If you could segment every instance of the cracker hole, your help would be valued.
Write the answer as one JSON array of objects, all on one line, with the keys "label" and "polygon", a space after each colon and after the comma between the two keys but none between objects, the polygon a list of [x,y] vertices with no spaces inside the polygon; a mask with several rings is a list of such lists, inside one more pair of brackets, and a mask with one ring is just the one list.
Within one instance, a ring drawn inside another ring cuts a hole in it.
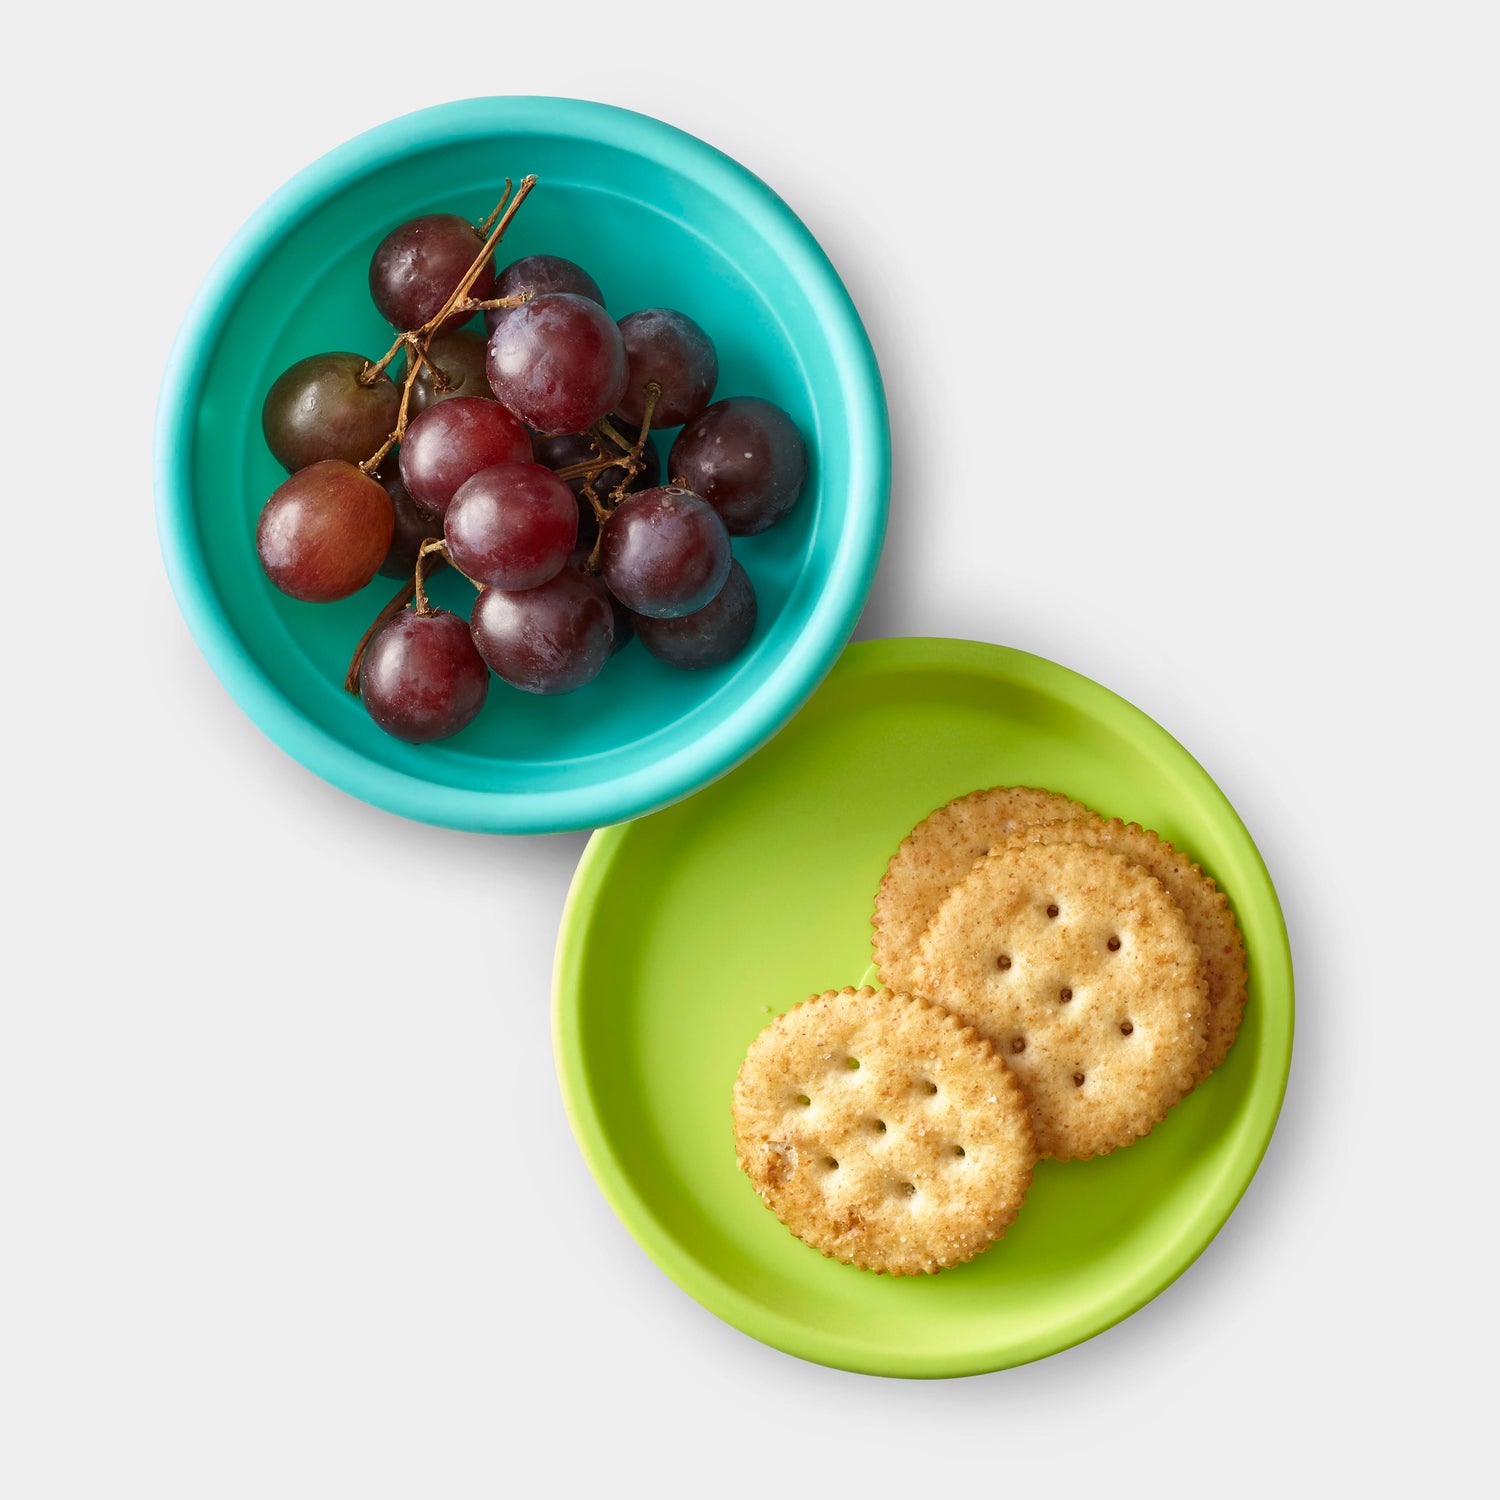
[{"label": "cracker hole", "polygon": [[938,1092],[938,1088],[936,1084],[930,1080],[919,1080],[918,1085],[923,1092],[930,1096],[935,1096]]},{"label": "cracker hole", "polygon": [[887,1131],[887,1123],[879,1119],[872,1121],[872,1128],[876,1134],[885,1134]]},{"label": "cracker hole", "polygon": [[839,1166],[837,1159],[831,1156],[824,1157],[824,1165],[829,1171],[837,1170]]},{"label": "cracker hole", "polygon": [[952,1154],[956,1157],[961,1158],[966,1156],[965,1149],[960,1145],[955,1144],[952,1149]]},{"label": "cracker hole", "polygon": [[799,1106],[805,1107],[809,1107],[811,1103],[810,1097],[805,1094],[798,1094],[795,1099]]},{"label": "cracker hole", "polygon": [[899,1191],[904,1195],[908,1197],[914,1196],[916,1192],[916,1186],[909,1182],[904,1182],[899,1185]]},{"label": "cracker hole", "polygon": [[1000,954],[996,961],[996,967],[1001,971],[1009,970],[1012,966],[1012,960],[1008,954]]},{"label": "cracker hole", "polygon": [[1073,1081],[1075,1085],[1081,1087],[1085,1081],[1085,1075],[1081,1072],[1075,1072],[1073,1075]]},{"label": "cracker hole", "polygon": [[1118,951],[1121,946],[1121,939],[1117,936],[1111,936],[1107,942],[1107,948],[1111,951]]},{"label": "cracker hole", "polygon": [[846,1066],[851,1070],[855,1070],[859,1069],[861,1065],[859,1060],[851,1056],[846,1059]]},{"label": "cracker hole", "polygon": [[1013,1054],[1019,1054],[1025,1050],[1026,1044],[1024,1037],[1015,1037],[1010,1044],[1010,1049]]},{"label": "cracker hole", "polygon": [[1049,918],[1056,918],[1059,914],[1059,907],[1054,903],[1048,905],[1046,909],[1046,913]]},{"label": "cracker hole", "polygon": [[1066,1003],[1071,1001],[1073,997],[1073,990],[1069,987],[1064,987],[1060,990],[1059,997],[1061,1002]]},{"label": "cracker hole", "polygon": [[1132,1021],[1126,1020],[1120,1024],[1120,1030],[1122,1035],[1127,1036],[1131,1035],[1134,1029]]}]

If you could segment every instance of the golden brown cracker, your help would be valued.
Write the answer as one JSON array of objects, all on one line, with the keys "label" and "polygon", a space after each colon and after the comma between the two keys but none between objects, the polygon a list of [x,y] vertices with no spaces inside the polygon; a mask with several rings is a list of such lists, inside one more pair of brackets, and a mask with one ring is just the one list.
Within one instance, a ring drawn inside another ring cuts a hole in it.
[{"label": "golden brown cracker", "polygon": [[950,889],[968,874],[976,859],[1033,823],[1093,816],[1088,808],[1061,795],[1041,788],[997,787],[972,792],[941,806],[917,824],[892,856],[875,898],[873,947],[882,982],[896,989],[913,990],[917,949],[922,935]]},{"label": "golden brown cracker", "polygon": [[919,990],[974,1026],[1001,1050],[1025,1092],[1041,1154],[1069,1160],[1107,1152],[1146,1134],[1192,1086],[1204,1046],[1208,1006],[1201,962],[1187,920],[1160,881],[1121,855],[1082,844],[1052,844],[1004,850],[980,859],[944,902],[921,941],[918,968]]},{"label": "golden brown cracker", "polygon": [[1161,882],[1185,915],[1201,955],[1209,1005],[1206,1047],[1198,1063],[1197,1081],[1202,1082],[1225,1058],[1241,1025],[1247,997],[1247,965],[1243,941],[1227,897],[1196,863],[1156,833],[1116,819],[1089,818],[1034,825],[1012,836],[1003,847],[1015,848],[1031,844],[1080,843],[1118,853],[1145,869]]},{"label": "golden brown cracker", "polygon": [[867,987],[818,994],[778,1017],[752,1042],[735,1081],[733,1113],[738,1158],[762,1199],[792,1233],[826,1255],[861,1268],[896,1275],[929,1273],[969,1260],[1005,1232],[1024,1199],[1036,1154],[1027,1108],[1015,1078],[990,1043],[939,1006],[919,998]]}]

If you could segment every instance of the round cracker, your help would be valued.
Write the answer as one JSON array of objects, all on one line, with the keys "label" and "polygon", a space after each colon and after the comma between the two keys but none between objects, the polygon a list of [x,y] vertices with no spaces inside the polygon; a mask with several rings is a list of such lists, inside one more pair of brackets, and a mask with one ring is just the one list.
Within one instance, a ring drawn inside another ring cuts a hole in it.
[{"label": "round cracker", "polygon": [[950,893],[922,939],[918,969],[920,989],[990,1038],[1006,1058],[1027,1097],[1039,1151],[1062,1160],[1110,1152],[1146,1134],[1192,1086],[1204,1044],[1208,1006],[1201,964],[1188,922],[1160,881],[1121,855],[1084,844],[1037,844],[987,855]]},{"label": "round cracker", "polygon": [[751,1044],[735,1082],[733,1112],[738,1160],[763,1200],[793,1234],[832,1259],[892,1276],[929,1273],[969,1260],[1003,1234],[1019,1209],[1031,1180],[1036,1151],[1028,1110],[1015,1078],[990,1043],[939,1006],[913,996],[865,987],[815,995],[772,1021]]},{"label": "round cracker", "polygon": [[951,888],[968,874],[976,860],[1031,824],[1094,816],[1088,808],[1052,791],[1024,787],[996,787],[972,792],[941,806],[917,824],[893,854],[876,896],[872,944],[881,979],[887,986],[905,990],[915,988],[916,958],[921,937]]},{"label": "round cracker", "polygon": [[1201,956],[1209,1006],[1206,1047],[1198,1063],[1196,1082],[1202,1082],[1225,1058],[1241,1025],[1247,998],[1247,965],[1243,941],[1227,897],[1200,867],[1166,840],[1137,824],[1095,817],[1034,825],[1007,839],[1005,847],[1013,848],[1033,844],[1081,843],[1119,853],[1146,870],[1161,882],[1185,915]]}]

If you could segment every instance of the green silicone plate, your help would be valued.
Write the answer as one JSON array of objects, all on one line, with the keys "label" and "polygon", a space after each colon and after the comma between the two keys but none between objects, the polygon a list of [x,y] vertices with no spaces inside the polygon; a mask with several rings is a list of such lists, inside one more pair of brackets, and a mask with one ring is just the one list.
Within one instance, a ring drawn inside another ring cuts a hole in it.
[{"label": "green silicone plate", "polygon": [[[1206,1247],[1245,1190],[1268,1144],[1286,1087],[1293,1033],[1293,984],[1288,940],[1271,880],[1241,820],[1202,768],[1160,726],[1105,688],[1045,660],[988,644],[908,638],[853,645],[802,712],[758,755],[701,793],[649,818],[596,832],[577,871],[564,916],[555,969],[554,1042],[564,1098],[577,1139],[605,1196],[642,1247],[692,1297],[743,1332],[808,1360],[880,1375],[951,1376],[999,1369],[1055,1353],[1116,1323],[1161,1291]],[[1252,984],[1244,1027],[1226,1063],[1143,1142],[1089,1163],[1041,1163],[1023,1211],[1004,1239],[969,1264],[932,1277],[890,1279],[839,1265],[796,1241],[761,1204],[736,1164],[730,1122],[731,1087],[746,1046],[771,1017],[814,992],[867,979],[872,897],[890,854],[916,821],[950,797],[991,784],[1047,785],[1109,814],[1144,823],[1192,854],[1229,894],[1246,938]]]}]

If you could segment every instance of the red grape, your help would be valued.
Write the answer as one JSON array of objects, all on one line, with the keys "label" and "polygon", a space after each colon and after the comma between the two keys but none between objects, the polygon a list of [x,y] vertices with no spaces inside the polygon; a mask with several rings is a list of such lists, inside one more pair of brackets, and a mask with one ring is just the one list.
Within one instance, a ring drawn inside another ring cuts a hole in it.
[{"label": "red grape", "polygon": [[406,610],[385,623],[368,643],[360,668],[360,693],[371,718],[386,732],[412,743],[423,743],[452,736],[472,721],[485,702],[490,674],[475,648],[467,623],[460,616],[440,609],[425,614]]},{"label": "red grape", "polygon": [[[388,234],[375,251],[369,267],[369,290],[378,310],[396,329],[404,331],[422,328],[444,305],[484,246],[485,240],[468,221],[455,214],[432,214],[406,221]],[[468,294],[475,299],[487,299],[492,295],[495,278],[493,263],[482,268]],[[444,331],[460,327],[470,315],[456,311],[439,326]]]},{"label": "red grape", "polygon": [[391,499],[394,517],[394,526],[391,544],[379,572],[388,577],[406,579],[411,578],[421,546],[425,540],[442,537],[442,522],[416,505],[400,478],[397,455],[391,455],[382,466],[376,477]]},{"label": "red grape", "polygon": [[807,474],[807,454],[800,434],[788,414],[759,398],[737,397],[717,402],[684,427],[673,446],[668,461],[669,478],[703,496],[721,516],[732,535],[756,535],[780,519],[796,504]]},{"label": "red grape", "polygon": [[[486,340],[482,334],[467,328],[439,334],[430,341],[427,362],[423,363],[413,382],[409,406],[409,415],[416,416],[435,403],[461,396],[493,400],[486,373]],[[447,389],[439,390],[432,366],[442,371],[447,383]]]},{"label": "red grape", "polygon": [[[525,294],[533,298],[551,293],[564,292],[583,296],[603,306],[604,296],[597,284],[580,266],[563,258],[544,254],[524,257],[512,263],[499,273],[496,284],[495,296],[510,297]],[[485,310],[486,327],[491,334],[513,309],[493,308]]]},{"label": "red grape", "polygon": [[409,424],[400,451],[400,475],[416,504],[440,516],[445,511],[458,487],[475,474],[500,463],[523,463],[531,460],[530,438],[521,422],[499,402],[473,397],[458,397],[435,404]]},{"label": "red grape", "polygon": [[577,538],[579,505],[567,486],[548,469],[533,463],[504,463],[481,471],[465,482],[455,494],[444,516],[444,534],[452,564],[474,581],[504,591],[528,590],[546,582],[564,567]]},{"label": "red grape", "polygon": [[396,426],[400,402],[399,390],[383,371],[364,385],[359,377],[372,364],[358,353],[325,353],[301,360],[282,373],[272,385],[263,403],[262,426],[267,443],[276,459],[291,473],[328,458],[358,464],[376,452]]},{"label": "red grape", "polygon": [[688,422],[708,405],[718,378],[718,363],[714,345],[700,326],[685,314],[664,308],[654,308],[630,314],[618,323],[629,363],[629,384],[616,409],[629,422],[640,425],[644,420],[648,383],[655,381],[662,390],[653,414],[653,426],[672,427]]},{"label": "red grape", "polygon": [[708,605],[692,614],[670,619],[633,616],[633,624],[647,650],[659,659],[680,669],[693,670],[717,666],[740,654],[752,636],[757,619],[757,601],[751,582],[738,560],[734,560],[726,584]]},{"label": "red grape", "polygon": [[276,489],[262,510],[257,529],[257,551],[268,577],[282,592],[306,602],[329,602],[347,597],[371,581],[386,556],[392,539],[394,523],[392,501],[381,485],[354,465],[340,460],[324,460],[295,472]]},{"label": "red grape", "polygon": [[629,372],[619,328],[597,303],[575,294],[556,293],[544,295],[514,310],[496,329],[489,343],[487,367],[490,385],[497,397],[531,427],[544,434],[581,432],[612,411],[626,390]]},{"label": "red grape", "polygon": [[571,692],[594,679],[612,653],[615,621],[607,592],[599,581],[568,567],[544,584],[518,593],[485,588],[474,603],[471,625],[474,642],[486,663],[506,682],[528,692],[549,695]]},{"label": "red grape", "polygon": [[634,613],[659,618],[673,618],[699,611],[717,595],[729,575],[731,559],[729,536],[717,513],[703,499],[685,490],[668,485],[628,496],[605,522],[602,556],[602,576],[610,591]]}]

